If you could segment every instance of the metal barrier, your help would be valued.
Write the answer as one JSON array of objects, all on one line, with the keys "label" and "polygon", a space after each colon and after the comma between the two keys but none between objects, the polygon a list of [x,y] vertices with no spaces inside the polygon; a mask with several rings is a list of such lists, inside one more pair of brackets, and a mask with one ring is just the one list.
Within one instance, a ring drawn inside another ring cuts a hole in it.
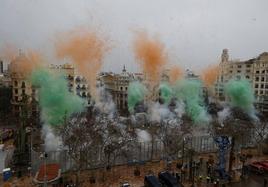
[{"label": "metal barrier", "polygon": [[[126,152],[122,153],[118,155],[113,155],[110,157],[110,161],[111,166],[129,164],[142,163],[153,160],[161,160],[167,157],[165,149],[163,143],[160,141],[156,141],[152,142],[145,142],[132,144],[136,146],[129,147]],[[208,136],[199,136],[188,138],[185,142],[184,149],[190,148],[194,150],[195,152],[200,153],[208,153],[217,151],[217,147],[214,141],[212,136],[206,135]],[[48,152],[48,156],[46,159],[46,163],[55,163],[55,162],[59,163],[63,173],[71,169],[75,166],[75,162],[69,157],[67,150],[62,150],[60,151],[56,151]],[[107,160],[101,148],[96,152],[92,153],[93,155],[90,155],[91,153],[89,153],[91,160],[91,164],[85,167],[87,169],[91,169],[95,168],[104,167]],[[41,153],[36,152],[32,150],[31,156],[32,160],[31,159],[32,167],[32,172],[35,173],[39,167],[39,166],[45,162],[39,158]],[[180,158],[182,150],[180,150],[174,158]]]}]

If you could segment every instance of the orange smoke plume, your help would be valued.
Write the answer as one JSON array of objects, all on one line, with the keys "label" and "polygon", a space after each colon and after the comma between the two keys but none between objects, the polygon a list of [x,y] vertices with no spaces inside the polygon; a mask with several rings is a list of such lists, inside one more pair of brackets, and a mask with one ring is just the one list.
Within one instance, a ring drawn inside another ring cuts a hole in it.
[{"label": "orange smoke plume", "polygon": [[10,62],[10,69],[11,73],[16,73],[20,74],[24,76],[30,76],[32,71],[36,68],[41,65],[42,59],[41,54],[37,52],[32,50],[28,50],[24,52],[22,52],[14,47],[10,45],[6,45],[1,51],[1,53],[6,60]]},{"label": "orange smoke plume", "polygon": [[1,54],[2,58],[3,58],[8,61],[11,62],[18,54],[19,50],[14,46],[10,44],[7,44],[1,48]]},{"label": "orange smoke plume", "polygon": [[135,55],[143,69],[144,72],[146,76],[153,84],[157,84],[161,78],[161,74],[165,65],[167,64],[167,53],[166,53],[164,48],[164,44],[161,42],[156,38],[149,38],[147,34],[144,32],[137,32],[136,39],[135,37],[134,44],[134,49]]},{"label": "orange smoke plume", "polygon": [[169,74],[170,79],[170,83],[173,84],[178,80],[182,78],[183,74],[183,72],[179,66],[174,66],[172,67],[171,68]]},{"label": "orange smoke plume", "polygon": [[207,87],[209,87],[213,85],[217,79],[219,72],[219,67],[216,65],[210,65],[212,66],[208,66],[206,69],[205,68],[201,74],[201,78],[204,83]]},{"label": "orange smoke plume", "polygon": [[97,75],[101,68],[104,55],[107,50],[108,49],[104,38],[100,37],[96,32],[89,31],[85,29],[77,29],[70,32],[64,33],[56,43],[56,49],[57,57],[61,59],[66,57],[71,59],[80,73],[86,78],[90,86],[91,95],[96,98],[96,79]]}]

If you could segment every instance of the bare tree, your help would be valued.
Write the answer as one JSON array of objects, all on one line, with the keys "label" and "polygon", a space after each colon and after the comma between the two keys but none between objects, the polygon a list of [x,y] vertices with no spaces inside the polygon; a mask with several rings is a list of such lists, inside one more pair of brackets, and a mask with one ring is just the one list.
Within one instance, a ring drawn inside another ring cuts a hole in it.
[{"label": "bare tree", "polygon": [[70,157],[75,163],[75,167],[72,167],[76,174],[76,183],[79,184],[79,181],[81,170],[85,169],[92,166],[96,161],[99,149],[99,146],[102,139],[101,134],[101,128],[95,122],[93,115],[87,116],[83,114],[75,116],[71,119],[64,125],[60,128],[58,132],[62,139],[63,145],[67,150]]},{"label": "bare tree", "polygon": [[124,124],[120,123],[118,118],[117,117],[113,118],[109,118],[106,114],[101,114],[96,122],[97,123],[102,127],[102,131],[101,136],[102,136],[102,140],[101,144],[102,150],[105,156],[105,160],[106,166],[111,166],[111,159],[112,157],[115,163],[116,158],[121,155],[125,155],[128,156],[124,153],[128,152],[128,148],[135,142],[135,136],[129,132],[126,124]]},{"label": "bare tree", "polygon": [[234,150],[237,145],[243,145],[248,143],[248,142],[252,137],[252,133],[254,129],[254,124],[250,117],[242,111],[240,109],[234,108],[233,107],[231,116],[230,116],[225,120],[221,123],[220,123],[216,120],[214,121],[212,130],[215,136],[227,136],[231,138],[230,152],[229,159],[229,172],[231,172],[233,163],[235,157],[234,156]]}]

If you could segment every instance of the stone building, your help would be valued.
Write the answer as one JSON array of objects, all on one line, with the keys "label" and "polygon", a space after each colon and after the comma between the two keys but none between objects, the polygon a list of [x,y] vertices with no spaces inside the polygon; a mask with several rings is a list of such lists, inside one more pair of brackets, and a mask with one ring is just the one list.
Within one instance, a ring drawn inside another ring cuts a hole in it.
[{"label": "stone building", "polygon": [[128,112],[127,95],[129,83],[135,80],[137,80],[142,77],[141,76],[140,74],[136,74],[138,75],[136,78],[134,73],[131,73],[127,72],[125,66],[124,67],[121,73],[120,74],[116,74],[111,72],[106,72],[101,74],[100,77],[101,84],[105,87],[105,91],[106,89],[111,95],[117,107],[118,112],[121,114],[126,115]]},{"label": "stone building", "polygon": [[224,93],[224,86],[229,80],[233,79],[238,80],[242,79],[246,79],[250,82],[255,95],[256,101],[256,107],[262,112],[268,112],[268,98],[267,100],[268,92],[268,52],[261,53],[258,57],[243,61],[237,60],[229,60],[228,50],[224,49],[222,53],[220,65],[220,70],[218,78],[215,84],[214,90],[214,94],[217,99],[221,101],[226,100],[226,96]]},{"label": "stone building", "polygon": [[34,119],[37,119],[39,111],[37,103],[38,99],[37,94],[37,89],[33,87],[32,86],[28,78],[27,79],[27,74],[19,69],[20,65],[28,60],[25,54],[24,54],[20,52],[18,56],[17,56],[10,62],[9,67],[9,74],[11,79],[12,93],[12,97],[11,101],[12,107],[12,111],[15,117],[17,117],[21,116],[23,109],[23,108],[27,107],[28,108],[24,110],[27,110],[28,116],[32,116],[37,118]]},{"label": "stone building", "polygon": [[87,81],[84,77],[79,74],[72,64],[66,63],[65,64],[59,65],[55,65],[51,64],[49,67],[52,71],[58,74],[62,74],[64,76],[68,83],[68,87],[69,91],[85,99],[90,99],[89,88]]},{"label": "stone building", "polygon": [[70,64],[67,63],[62,65],[57,65],[51,64],[49,65],[49,69],[53,72],[60,75],[63,75],[68,82],[68,88],[70,92],[74,92],[74,88],[75,86],[74,81],[75,75],[75,71],[74,67]]},{"label": "stone building", "polygon": [[[37,120],[39,116],[38,97],[38,88],[33,87],[29,79],[29,75],[19,69],[23,63],[28,61],[27,57],[24,53],[20,52],[18,56],[17,56],[10,62],[9,67],[9,73],[11,81],[12,91],[12,100],[11,98],[12,109],[14,116],[20,116],[23,108],[27,106],[28,116],[35,116]],[[68,82],[69,91],[76,93],[74,90],[75,86],[75,80],[74,82],[75,72],[74,68],[71,64],[55,65],[52,64],[47,67],[52,71],[57,74],[64,76]]]},{"label": "stone building", "polygon": [[[125,115],[129,114],[128,113],[128,100],[127,102],[128,94],[128,88],[129,84],[133,81],[138,81],[142,82],[148,89],[152,83],[153,82],[147,79],[144,73],[133,73],[127,72],[127,71],[124,65],[121,73],[118,74],[110,72],[106,72],[101,74],[100,77],[101,83],[105,88],[111,95],[115,103],[120,114]],[[144,99],[144,102],[157,101],[161,100],[160,99],[159,85],[155,85],[152,89],[153,90],[148,92],[151,94],[147,94]],[[167,70],[162,73],[160,80],[168,82],[169,81],[168,70]]]}]

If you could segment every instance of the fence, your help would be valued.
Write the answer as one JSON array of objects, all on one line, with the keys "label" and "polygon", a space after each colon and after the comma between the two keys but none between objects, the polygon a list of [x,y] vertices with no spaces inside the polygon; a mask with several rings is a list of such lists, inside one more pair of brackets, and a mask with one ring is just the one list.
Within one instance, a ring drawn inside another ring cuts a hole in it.
[{"label": "fence", "polygon": [[[167,155],[163,143],[160,141],[156,141],[154,142],[150,142],[134,143],[133,146],[128,147],[126,152],[115,156],[112,155],[111,159],[111,165],[117,165],[130,164],[134,162],[144,162],[152,160],[160,160],[166,158]],[[186,139],[182,142],[184,149],[192,149],[196,152],[201,153],[216,152],[217,148],[213,140],[213,137],[209,136],[199,136]],[[70,170],[75,164],[73,160],[69,156],[67,150],[48,152],[48,156],[46,159],[46,163],[59,163],[63,172]],[[93,159],[91,159],[93,164],[85,168],[90,169],[101,167],[103,167],[105,162],[105,156],[103,152],[100,148],[97,152],[93,153],[94,155]],[[31,155],[32,173],[36,173],[41,164],[44,164],[44,160],[40,158],[40,153],[32,150]],[[182,149],[180,149],[176,156],[178,158],[182,156]]]}]

